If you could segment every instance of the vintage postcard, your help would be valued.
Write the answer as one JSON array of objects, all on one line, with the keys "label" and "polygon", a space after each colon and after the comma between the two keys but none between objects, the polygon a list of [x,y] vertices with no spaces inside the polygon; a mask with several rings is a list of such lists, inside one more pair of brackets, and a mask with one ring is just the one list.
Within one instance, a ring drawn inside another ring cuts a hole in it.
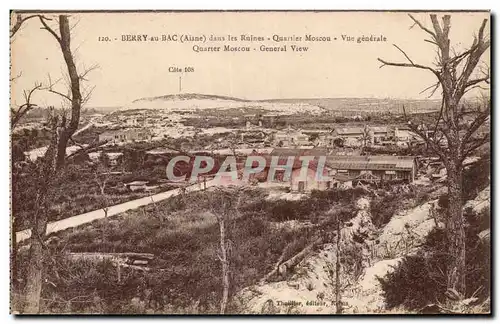
[{"label": "vintage postcard", "polygon": [[11,84],[11,314],[336,314],[491,314],[490,175],[490,115],[491,17],[488,11],[124,11],[10,11]]}]

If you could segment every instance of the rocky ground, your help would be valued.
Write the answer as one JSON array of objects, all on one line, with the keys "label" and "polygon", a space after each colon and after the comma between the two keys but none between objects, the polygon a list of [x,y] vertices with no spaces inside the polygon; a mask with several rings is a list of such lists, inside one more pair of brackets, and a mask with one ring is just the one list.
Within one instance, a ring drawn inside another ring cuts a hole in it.
[{"label": "rocky ground", "polygon": [[[369,198],[363,197],[357,201],[357,214],[341,231],[340,251],[345,254],[350,254],[355,261],[350,264],[349,269],[344,268],[342,273],[339,273],[341,285],[342,313],[355,313],[359,314],[376,313],[387,313],[382,289],[376,277],[383,277],[392,271],[404,256],[416,253],[434,227],[443,225],[434,216],[438,208],[436,199],[395,215],[387,225],[377,230],[371,222],[370,203]],[[336,312],[335,299],[335,276],[336,244],[328,243],[322,245],[302,260],[295,268],[292,274],[282,281],[262,283],[244,289],[238,293],[235,299],[242,313],[301,314],[330,314]],[[488,187],[479,194],[475,200],[467,202],[465,207],[470,206],[477,212],[489,206],[490,195]]]}]

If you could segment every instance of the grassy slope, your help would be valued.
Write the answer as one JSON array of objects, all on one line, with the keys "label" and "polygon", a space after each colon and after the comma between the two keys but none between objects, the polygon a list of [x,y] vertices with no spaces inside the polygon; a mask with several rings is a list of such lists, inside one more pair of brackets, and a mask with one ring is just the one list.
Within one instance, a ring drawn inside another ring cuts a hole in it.
[{"label": "grassy slope", "polygon": [[[61,256],[56,263],[57,275],[52,271],[48,271],[49,280],[56,286],[46,284],[44,294],[46,311],[58,312],[65,311],[57,300],[73,300],[65,305],[73,312],[193,312],[191,308],[197,301],[196,311],[217,312],[221,291],[221,266],[217,257],[219,242],[219,230],[215,216],[207,211],[207,193],[193,193],[183,197],[176,197],[146,208],[128,212],[116,219],[100,220],[83,227],[59,233],[53,242],[55,251],[147,252],[155,254],[156,258],[149,272],[123,270],[122,279],[118,282],[116,270],[112,265],[92,265],[76,262],[69,263]],[[275,220],[299,219],[325,223],[325,219],[318,216],[331,206],[332,200],[338,200],[338,196],[321,194],[315,197],[296,202],[266,202],[263,198],[265,193],[255,190],[246,194],[239,217],[232,217],[227,226],[230,248],[232,293],[259,280],[268,273],[285,249],[285,260],[296,254],[311,241],[318,231],[301,228],[296,229],[277,226]],[[133,299],[142,303],[140,309],[130,307]],[[346,205],[351,198],[350,194],[342,198]],[[85,301],[75,300],[76,296],[86,296]],[[322,232],[328,231],[328,224],[321,226]],[[158,214],[167,217],[164,221],[157,219]]]}]

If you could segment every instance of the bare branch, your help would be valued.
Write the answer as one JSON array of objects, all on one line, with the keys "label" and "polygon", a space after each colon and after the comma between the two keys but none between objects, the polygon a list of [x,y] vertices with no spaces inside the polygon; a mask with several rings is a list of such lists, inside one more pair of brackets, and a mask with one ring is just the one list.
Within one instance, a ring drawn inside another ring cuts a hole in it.
[{"label": "bare branch", "polygon": [[27,114],[32,108],[37,107],[37,105],[31,102],[32,96],[34,92],[41,89],[43,84],[39,83],[35,83],[35,85],[28,91],[24,90],[23,94],[24,96],[25,102],[16,109],[11,108],[11,128],[14,129],[17,125],[21,118]]},{"label": "bare branch", "polygon": [[431,14],[430,16],[433,26],[435,33],[435,38],[438,42],[442,39],[443,35],[443,31],[437,19],[437,15],[435,14]]},{"label": "bare branch", "polygon": [[467,88],[481,82],[489,82],[489,73],[486,73],[486,76],[482,78],[470,80],[472,74],[476,68],[482,55],[490,46],[490,40],[484,39],[484,29],[488,20],[484,19],[480,27],[477,38],[475,38],[469,54],[468,54],[466,63],[463,68],[462,72],[456,83],[457,84],[456,88],[455,95],[459,97],[463,96]]},{"label": "bare branch", "polygon": [[447,157],[444,151],[439,144],[439,142],[436,142],[429,138],[428,134],[423,131],[419,128],[419,125],[413,123],[408,116],[406,112],[405,106],[403,104],[403,111],[404,117],[407,122],[408,127],[424,141],[432,151],[438,155],[443,161],[447,161]]},{"label": "bare branch", "polygon": [[22,71],[17,74],[17,75],[10,78],[9,81],[12,82],[16,80],[22,76]]},{"label": "bare branch", "polygon": [[436,46],[438,46],[438,43],[434,41],[426,39],[424,39],[424,41],[432,44]]},{"label": "bare branch", "polygon": [[468,50],[463,52],[463,53],[456,55],[448,61],[448,64],[452,64],[457,65],[465,58],[469,55],[474,52],[478,45],[474,45]]},{"label": "bare branch", "polygon": [[422,90],[419,94],[421,94],[432,88],[431,94],[427,97],[429,98],[432,97],[439,87],[440,86],[440,82],[437,82],[428,87]]},{"label": "bare branch", "polygon": [[404,51],[399,47],[395,44],[392,45],[397,48],[407,59],[413,66],[414,64],[414,63],[409,57],[406,53],[405,51]]},{"label": "bare branch", "polygon": [[483,39],[484,34],[484,30],[488,20],[487,19],[483,19],[482,23],[479,29],[478,35],[478,39],[480,40]]},{"label": "bare branch", "polygon": [[468,127],[465,134],[462,138],[461,143],[461,149],[462,151],[466,150],[466,146],[469,142],[472,136],[486,121],[490,116],[490,109],[486,109],[485,111],[479,113],[476,117]]},{"label": "bare branch", "polygon": [[48,89],[46,89],[50,92],[58,95],[64,98],[69,101],[71,101],[71,98],[66,95],[59,92],[50,88]]},{"label": "bare branch", "polygon": [[491,83],[490,82],[490,76],[488,75],[482,78],[474,79],[473,79],[467,82],[465,86],[468,87],[475,85],[479,83],[484,82],[487,84]]},{"label": "bare branch", "polygon": [[48,84],[46,88],[43,89],[46,90],[51,93],[56,94],[60,96],[64,99],[70,102],[72,101],[72,97],[71,99],[69,92],[68,94],[65,94],[59,91],[54,89],[54,86],[58,84],[61,80],[61,78],[60,78],[53,82],[51,78],[50,74],[48,74]]},{"label": "bare branch", "polygon": [[444,104],[444,99],[441,100],[441,105],[439,114],[437,119],[436,122],[434,129],[434,134],[436,134],[438,126],[440,121],[443,116]]},{"label": "bare branch", "polygon": [[470,142],[471,145],[464,147],[462,155],[462,161],[471,154],[478,148],[487,143],[490,142],[490,133],[485,133],[482,138],[478,139],[476,139],[472,142]]},{"label": "bare branch", "polygon": [[44,17],[41,15],[37,14],[28,16],[23,18],[21,14],[17,14],[16,19],[16,23],[11,27],[10,32],[10,38],[11,38],[19,31],[21,27],[27,20],[38,17],[41,19],[42,19],[42,17],[47,20],[52,20],[49,18]]},{"label": "bare branch", "polygon": [[83,149],[86,147],[84,146],[83,145],[83,144],[77,142],[72,138],[74,137],[70,137],[69,140],[73,145],[77,146],[81,149]]},{"label": "bare branch", "polygon": [[405,63],[389,62],[384,60],[380,58],[376,59],[383,64],[379,67],[381,68],[387,65],[388,66],[406,67],[422,69],[431,71],[434,74],[440,79],[441,78],[438,72],[434,69],[428,66],[420,65],[421,64]]},{"label": "bare branch", "polygon": [[464,92],[464,94],[474,89],[487,90],[489,90],[489,88],[481,86],[482,85],[474,85],[474,86],[467,88]]},{"label": "bare branch", "polygon": [[84,69],[84,72],[79,75],[80,80],[88,81],[85,77],[91,72],[99,68],[99,65],[97,64],[95,64],[86,69]]},{"label": "bare branch", "polygon": [[86,104],[90,99],[96,86],[92,86],[87,92],[84,96],[82,100],[82,106]]},{"label": "bare branch", "polygon": [[41,28],[44,29],[51,33],[56,40],[57,40],[60,45],[61,43],[61,39],[59,35],[49,26],[48,25],[45,20],[52,20],[40,15],[38,16],[40,20],[40,21],[44,27]]},{"label": "bare branch", "polygon": [[436,39],[436,35],[430,30],[427,28],[419,21],[410,14],[409,15],[409,16],[414,22],[416,24],[423,30],[429,34],[435,39]]}]

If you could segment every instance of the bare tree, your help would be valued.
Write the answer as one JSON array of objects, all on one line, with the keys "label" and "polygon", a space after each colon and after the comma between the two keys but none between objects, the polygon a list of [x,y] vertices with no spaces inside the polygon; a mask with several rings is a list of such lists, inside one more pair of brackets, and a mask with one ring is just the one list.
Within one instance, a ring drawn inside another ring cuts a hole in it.
[{"label": "bare tree", "polygon": [[43,277],[43,261],[44,237],[46,232],[48,220],[48,211],[50,204],[50,192],[53,191],[61,177],[66,157],[66,146],[72,135],[78,127],[83,100],[80,87],[80,82],[84,74],[78,74],[71,50],[71,31],[67,15],[59,15],[57,19],[59,30],[59,34],[47,24],[50,19],[42,15],[37,15],[44,29],[52,35],[60,47],[66,64],[70,81],[70,95],[65,97],[71,103],[71,116],[68,122],[65,115],[60,116],[56,114],[50,118],[51,141],[44,156],[39,164],[38,171],[35,176],[36,182],[36,208],[33,212],[28,266],[24,294],[25,298],[24,313],[40,313],[40,299]]},{"label": "bare tree", "polygon": [[98,185],[99,191],[100,196],[103,202],[103,206],[102,208],[104,212],[106,219],[108,215],[109,205],[108,197],[105,190],[109,180],[111,176],[111,172],[109,169],[109,158],[105,152],[101,152],[99,156],[99,160],[94,168],[94,182]]},{"label": "bare tree", "polygon": [[337,213],[336,218],[336,244],[335,277],[335,298],[336,310],[336,314],[342,314],[342,308],[341,295],[340,291],[341,289],[340,284],[341,286],[340,279],[341,264],[340,258],[341,254],[340,247],[341,236],[339,215]]},{"label": "bare tree", "polygon": [[[21,119],[31,110],[38,106],[31,100],[34,93],[42,88],[42,84],[37,82],[31,89],[25,90],[23,91],[24,101],[23,103],[13,108],[11,103],[10,111],[11,131],[12,133]],[[11,215],[11,278],[17,279],[17,270],[16,265],[17,255],[16,232],[17,227],[15,215]],[[12,42],[14,37],[24,23],[28,20],[37,17],[37,15],[33,15],[25,17],[19,14],[11,13],[10,40]],[[22,71],[17,75],[11,76],[9,80],[11,84],[13,83],[22,76]],[[17,170],[13,167],[11,171],[13,181],[17,175]]]},{"label": "bare tree", "polygon": [[[220,239],[220,253],[217,254],[222,266],[222,297],[220,305],[220,314],[224,314],[227,306],[229,295],[230,281],[228,247],[228,241],[226,233],[226,228],[228,217],[231,210],[230,204],[231,202],[231,197],[228,197],[221,192],[221,195],[212,193],[212,197],[209,196],[210,209],[217,219],[219,227]],[[217,195],[217,197],[213,196]]]},{"label": "bare tree", "polygon": [[362,150],[364,151],[367,148],[365,147],[371,146],[373,138],[373,132],[369,126],[367,125],[366,125],[363,127],[361,139]]},{"label": "bare tree", "polygon": [[437,81],[423,91],[431,90],[431,96],[440,88],[442,92],[442,98],[440,112],[428,118],[422,118],[418,120],[409,116],[405,112],[405,116],[412,131],[422,138],[430,149],[439,157],[446,167],[448,176],[449,211],[446,225],[449,241],[449,252],[453,259],[448,271],[448,289],[458,291],[463,297],[465,293],[465,241],[464,222],[462,214],[462,186],[463,164],[464,159],[469,156],[478,148],[490,140],[490,130],[481,135],[479,131],[490,117],[490,105],[488,100],[487,104],[474,107],[463,99],[464,95],[471,90],[481,88],[489,85],[490,77],[488,69],[481,66],[480,61],[481,57],[490,48],[490,40],[485,31],[488,20],[483,20],[471,45],[460,53],[451,48],[449,36],[451,27],[451,15],[443,15],[441,24],[436,14],[431,14],[432,29],[427,27],[413,16],[409,15],[414,24],[431,37],[425,41],[435,46],[437,51],[436,61],[432,67],[414,62],[405,51],[394,43],[394,47],[402,53],[406,61],[402,62],[392,62],[379,58],[378,61],[382,63],[381,67],[390,66],[419,69],[428,71],[434,75]]},{"label": "bare tree", "polygon": [[[13,130],[17,125],[21,118],[25,116],[29,111],[38,106],[32,102],[32,97],[34,93],[42,88],[42,84],[37,82],[31,89],[23,90],[24,102],[16,107],[11,107],[10,111],[11,119],[11,130]],[[25,22],[31,19],[40,17],[42,15],[31,15],[23,17],[23,15],[12,12],[11,16],[10,27],[10,40],[12,44],[14,37],[21,28]],[[14,82],[22,76],[22,71],[18,75],[10,76],[10,83]]]},{"label": "bare tree", "polygon": [[[10,31],[10,39],[13,39],[14,37],[21,28],[26,21],[30,20],[30,19],[43,17],[43,16],[39,14],[27,15],[29,16],[23,16],[22,14],[14,12],[11,12]],[[45,19],[52,20],[47,18],[46,18],[44,17]]]},{"label": "bare tree", "polygon": [[71,51],[71,39],[70,28],[67,15],[59,15],[59,35],[47,24],[46,20],[43,16],[39,18],[45,30],[52,34],[60,46],[63,57],[67,67],[70,84],[70,90],[68,95],[54,89],[54,84],[49,84],[49,91],[60,96],[71,104],[71,116],[69,122],[67,122],[65,116],[62,117],[56,157],[56,166],[60,167],[64,165],[66,147],[69,140],[78,127],[80,117],[81,107],[88,99],[90,95],[82,96],[80,81],[84,80],[88,73],[96,67],[93,67],[79,74]]},{"label": "bare tree", "polygon": [[217,256],[221,263],[222,269],[222,296],[220,306],[220,314],[224,314],[226,310],[229,299],[230,287],[230,267],[232,248],[232,243],[227,232],[229,222],[238,218],[240,214],[239,208],[241,204],[244,189],[242,188],[234,190],[229,188],[219,188],[214,192],[207,192],[209,210],[216,216],[219,227],[220,243],[220,250]]},{"label": "bare tree", "polygon": [[[43,87],[41,83],[35,83],[31,89],[23,91],[24,103],[15,107],[11,107],[11,128],[12,130],[17,126],[19,121],[31,110],[38,106],[32,102],[32,97],[35,91],[39,90]],[[11,77],[11,83],[13,80]]]}]

